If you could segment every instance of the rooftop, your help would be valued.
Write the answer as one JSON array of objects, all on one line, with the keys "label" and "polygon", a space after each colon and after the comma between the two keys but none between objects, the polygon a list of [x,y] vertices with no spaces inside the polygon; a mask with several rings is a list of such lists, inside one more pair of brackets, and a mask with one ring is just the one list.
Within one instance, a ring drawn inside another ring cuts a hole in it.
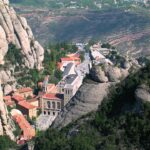
[{"label": "rooftop", "polygon": [[72,84],[73,82],[78,76],[77,74],[70,74],[72,75],[68,75],[65,79],[66,84]]},{"label": "rooftop", "polygon": [[8,106],[14,106],[15,104],[15,102],[13,101],[7,101],[4,103]]},{"label": "rooftop", "polygon": [[71,53],[71,54],[66,55],[69,57],[80,57],[80,54],[75,53]]},{"label": "rooftop", "polygon": [[28,140],[35,136],[35,130],[28,122],[22,114],[15,114],[17,115],[13,115],[13,119],[17,122],[15,123],[18,123],[19,126],[23,132],[24,138]]},{"label": "rooftop", "polygon": [[18,102],[25,100],[22,96],[19,95],[15,95],[11,98]]},{"label": "rooftop", "polygon": [[44,94],[42,98],[52,100],[62,100],[63,99],[63,95],[62,94],[58,94],[46,93],[48,94]]},{"label": "rooftop", "polygon": [[63,77],[68,75],[71,69],[74,65],[74,63],[70,63],[66,65],[68,66],[65,67],[65,69],[63,73]]},{"label": "rooftop", "polygon": [[57,91],[57,88],[55,84],[48,84],[47,87],[47,92],[50,93],[57,93],[58,89]]},{"label": "rooftop", "polygon": [[75,56],[71,57],[63,57],[62,56],[61,61],[77,61],[75,60],[80,61],[80,58]]},{"label": "rooftop", "polygon": [[18,89],[16,90],[20,93],[31,92],[33,91],[30,87],[27,87]]},{"label": "rooftop", "polygon": [[38,99],[34,98],[35,99],[31,99],[27,100],[28,103],[33,102],[40,101]]},{"label": "rooftop", "polygon": [[70,57],[63,57],[62,56],[61,61],[72,61],[74,60]]},{"label": "rooftop", "polygon": [[24,100],[25,101],[20,101],[18,104],[23,107],[27,109],[31,109],[36,108],[38,107],[32,105],[28,102]]},{"label": "rooftop", "polygon": [[11,96],[4,96],[3,98],[5,102],[11,101]]}]

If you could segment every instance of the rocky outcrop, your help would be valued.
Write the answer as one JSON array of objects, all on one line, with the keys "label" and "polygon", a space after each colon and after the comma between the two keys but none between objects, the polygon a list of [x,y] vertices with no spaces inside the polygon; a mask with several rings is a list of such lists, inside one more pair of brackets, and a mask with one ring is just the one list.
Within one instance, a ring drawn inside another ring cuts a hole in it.
[{"label": "rocky outcrop", "polygon": [[107,82],[108,82],[108,78],[106,76],[104,71],[101,66],[95,66],[91,69],[90,74],[91,77],[94,81],[102,83]]},{"label": "rocky outcrop", "polygon": [[60,128],[61,128],[72,122],[76,120],[82,116],[87,114],[88,113],[92,111],[96,111],[98,107],[103,99],[107,94],[109,85],[111,84],[107,83],[97,83],[99,84],[91,83],[84,83],[77,93],[76,94],[69,102],[65,107],[64,109],[58,116],[54,122],[53,127]]},{"label": "rocky outcrop", "polygon": [[139,86],[136,90],[135,95],[136,100],[138,101],[145,102],[150,102],[150,88],[147,86],[143,84],[144,85]]},{"label": "rocky outcrop", "polygon": [[35,40],[31,30],[25,18],[18,16],[12,7],[10,7],[9,2],[8,0],[0,0],[0,63],[2,64],[4,60],[4,56],[5,56],[8,50],[8,44],[12,43],[16,45],[17,47],[21,49],[21,52],[24,56],[24,58],[20,58],[25,60],[25,64],[23,64],[29,68],[33,68],[34,66],[39,69],[42,67],[43,56],[44,50],[40,44],[36,41]]},{"label": "rocky outcrop", "polygon": [[119,68],[111,65],[105,64],[101,65],[95,66],[91,69],[90,75],[93,80],[97,82],[103,83],[108,82],[116,82],[120,81],[121,78],[125,78],[128,74],[128,69]]},{"label": "rocky outcrop", "polygon": [[0,84],[0,135],[4,135],[5,134],[9,136],[11,140],[15,140],[15,138],[13,132],[14,128],[11,118],[9,117],[7,109],[5,104],[3,100],[3,93],[1,87],[1,82]]},{"label": "rocky outcrop", "polygon": [[[19,52],[23,54],[21,59],[23,59],[23,64],[16,64],[17,66],[31,68],[37,67],[35,68],[40,69],[42,68],[42,62],[44,58],[44,50],[40,44],[35,40],[31,30],[25,18],[22,17],[17,15],[13,8],[9,5],[9,1],[7,0],[0,0],[0,80],[4,85],[4,94],[6,95],[10,93],[15,87],[16,80],[14,76],[15,65],[13,64],[9,64],[9,62],[5,62],[5,57],[8,51],[9,45],[10,44],[14,44],[21,51]],[[14,126],[12,121],[8,114],[9,114],[3,100],[3,93],[0,85],[0,135],[4,135],[5,134],[9,136],[12,140],[15,140],[13,133]]]}]

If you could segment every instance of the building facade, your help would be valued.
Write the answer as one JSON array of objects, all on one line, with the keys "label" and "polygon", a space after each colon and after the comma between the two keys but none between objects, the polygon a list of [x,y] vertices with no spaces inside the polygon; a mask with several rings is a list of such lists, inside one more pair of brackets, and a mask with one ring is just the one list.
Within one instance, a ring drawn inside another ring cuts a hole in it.
[{"label": "building facade", "polygon": [[16,90],[18,91],[15,91],[15,94],[17,94],[25,98],[32,97],[33,97],[33,90],[29,87],[25,87],[27,88],[21,88]]},{"label": "building facade", "polygon": [[17,109],[21,111],[23,115],[27,116],[32,119],[32,118],[37,117],[37,107],[32,105],[26,101],[20,101],[16,106]]},{"label": "building facade", "polygon": [[48,93],[43,95],[42,94],[40,101],[40,106],[43,114],[45,115],[49,115],[54,116],[58,115],[61,110],[62,110],[64,106],[63,96],[62,94],[58,94]]},{"label": "building facade", "polygon": [[64,104],[65,106],[68,102],[75,94],[81,85],[82,84],[82,80],[80,78],[77,74],[71,74],[70,76],[69,74],[66,78],[59,82],[57,86],[58,86],[58,91],[63,94],[64,94]]}]

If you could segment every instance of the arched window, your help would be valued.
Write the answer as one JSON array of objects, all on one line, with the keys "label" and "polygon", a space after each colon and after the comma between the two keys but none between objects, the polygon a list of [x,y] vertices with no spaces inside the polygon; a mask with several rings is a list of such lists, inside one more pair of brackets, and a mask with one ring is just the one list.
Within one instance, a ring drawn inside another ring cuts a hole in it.
[{"label": "arched window", "polygon": [[53,116],[55,116],[55,112],[53,112]]},{"label": "arched window", "polygon": [[50,112],[48,110],[48,115],[50,115]]},{"label": "arched window", "polygon": [[47,107],[50,108],[51,108],[51,102],[49,100],[47,103]]},{"label": "arched window", "polygon": [[52,102],[52,108],[55,109],[55,102]]},{"label": "arched window", "polygon": [[44,115],[46,115],[46,111],[44,111]]}]

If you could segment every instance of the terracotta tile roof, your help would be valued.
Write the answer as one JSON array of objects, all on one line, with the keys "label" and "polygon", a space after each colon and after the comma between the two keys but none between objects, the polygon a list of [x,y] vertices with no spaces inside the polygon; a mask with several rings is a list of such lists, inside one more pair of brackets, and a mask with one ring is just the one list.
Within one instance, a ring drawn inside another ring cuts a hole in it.
[{"label": "terracotta tile roof", "polygon": [[11,98],[14,100],[18,102],[23,101],[25,99],[20,95],[15,95]]},{"label": "terracotta tile roof", "polygon": [[61,61],[72,61],[74,60],[70,57],[63,57],[62,56]]},{"label": "terracotta tile roof", "polygon": [[8,101],[4,103],[8,106],[12,106],[15,105],[15,102],[13,101]]},{"label": "terracotta tile roof", "polygon": [[48,94],[44,94],[42,97],[42,98],[50,100],[62,100],[62,94],[58,94],[46,93]]},{"label": "terracotta tile roof", "polygon": [[55,84],[48,84],[47,88],[47,92],[50,93],[57,93],[58,92],[57,88]]},{"label": "terracotta tile roof", "polygon": [[11,117],[13,117],[13,118],[19,126],[23,132],[24,139],[28,140],[35,136],[35,130],[29,123],[22,114],[17,114]]},{"label": "terracotta tile roof", "polygon": [[33,102],[40,101],[38,99],[35,98],[27,100],[28,103]]},{"label": "terracotta tile roof", "polygon": [[71,57],[71,59],[76,60],[80,60],[80,58],[78,57]]},{"label": "terracotta tile roof", "polygon": [[16,90],[20,93],[31,92],[33,91],[30,87],[27,87],[18,89]]},{"label": "terracotta tile roof", "polygon": [[3,98],[5,102],[10,101],[11,101],[11,96],[4,96]]},{"label": "terracotta tile roof", "polygon": [[75,56],[71,57],[63,57],[61,58],[61,62],[64,61],[80,61],[80,58],[78,57]]},{"label": "terracotta tile roof", "polygon": [[17,104],[27,109],[31,109],[36,108],[38,107],[32,105],[26,101],[24,100],[25,101],[21,101]]},{"label": "terracotta tile roof", "polygon": [[67,55],[69,57],[80,57],[80,54],[72,53]]}]

